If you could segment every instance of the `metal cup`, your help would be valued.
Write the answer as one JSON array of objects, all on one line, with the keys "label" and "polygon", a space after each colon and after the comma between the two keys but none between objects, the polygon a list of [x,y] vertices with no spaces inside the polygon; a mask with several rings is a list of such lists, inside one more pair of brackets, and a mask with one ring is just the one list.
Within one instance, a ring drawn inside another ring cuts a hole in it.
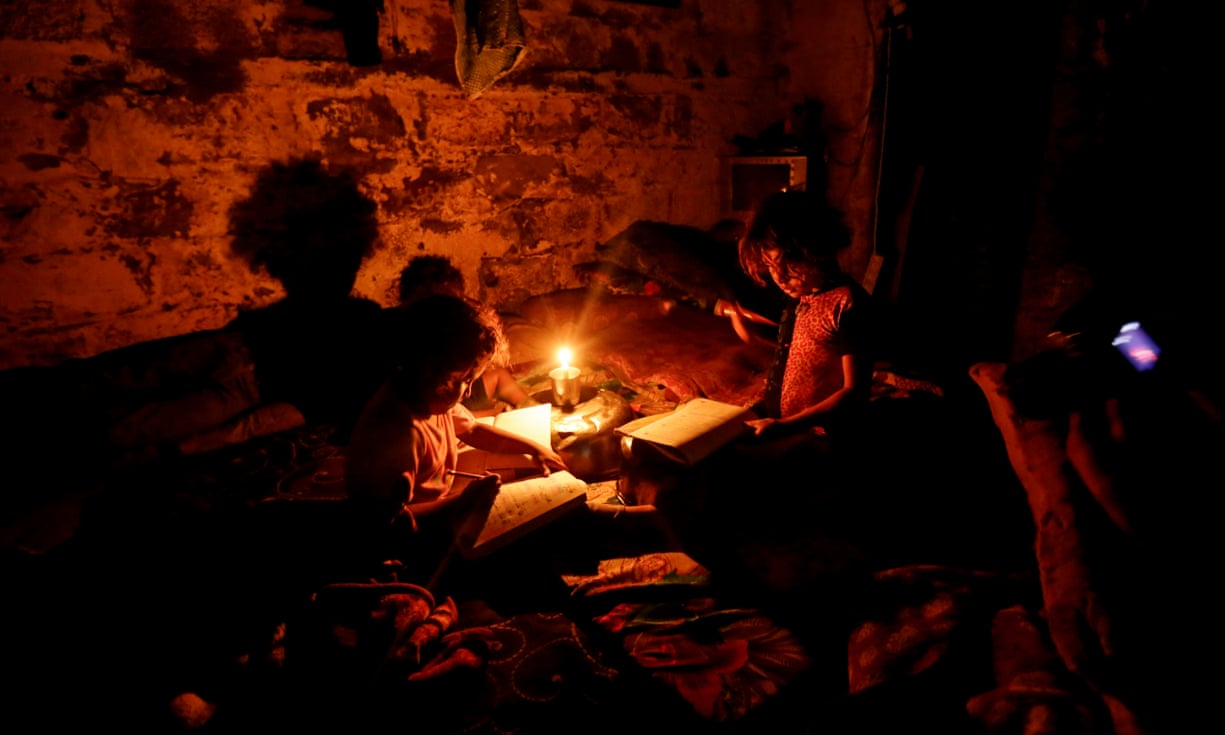
[{"label": "metal cup", "polygon": [[552,385],[553,403],[566,409],[571,408],[580,402],[581,385],[579,379],[581,372],[578,367],[559,367],[550,371],[549,375]]}]

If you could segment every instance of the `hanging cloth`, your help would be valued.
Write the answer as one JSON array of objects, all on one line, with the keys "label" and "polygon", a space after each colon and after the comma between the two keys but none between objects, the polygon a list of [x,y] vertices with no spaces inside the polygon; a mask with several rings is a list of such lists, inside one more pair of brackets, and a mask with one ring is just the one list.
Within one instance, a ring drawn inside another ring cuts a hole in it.
[{"label": "hanging cloth", "polygon": [[525,35],[516,0],[451,0],[457,37],[456,68],[461,86],[469,99],[477,98],[496,81],[514,69],[525,53]]}]

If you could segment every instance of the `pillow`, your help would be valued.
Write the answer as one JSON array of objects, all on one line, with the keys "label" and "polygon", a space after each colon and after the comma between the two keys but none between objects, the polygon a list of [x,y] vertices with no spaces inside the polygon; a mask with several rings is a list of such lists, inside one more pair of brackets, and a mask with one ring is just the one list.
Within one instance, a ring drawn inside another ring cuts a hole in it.
[{"label": "pillow", "polygon": [[665,294],[672,294],[703,309],[712,308],[718,299],[735,299],[737,290],[746,278],[739,268],[735,242],[724,240],[696,228],[644,220],[636,222],[595,249],[599,260],[611,282],[632,282],[634,274],[641,274],[644,295],[649,283],[656,283]]},{"label": "pillow", "polygon": [[1167,722],[1173,699],[1195,703],[1205,698],[1186,689],[1198,683],[1197,677],[1171,676],[1172,672],[1189,671],[1201,661],[1205,627],[1187,623],[1187,615],[1214,608],[1213,586],[1203,584],[1217,572],[1214,514],[1197,511],[1219,463],[1221,425],[1196,410],[1191,399],[1165,380],[1115,385],[1051,412],[1057,403],[1017,399],[1040,384],[1015,367],[1034,368],[1036,363],[1028,361],[1011,367],[998,363],[979,363],[970,367],[970,376],[983,391],[1014,470],[1026,492],[1037,530],[1035,547],[1048,632],[1064,665],[1087,680],[1104,698],[1117,733],[1150,731],[1140,721]]},{"label": "pillow", "polygon": [[260,405],[213,428],[202,431],[177,442],[177,450],[184,455],[197,454],[243,443],[249,440],[304,426],[307,422],[302,413],[292,404],[281,402]]},{"label": "pillow", "polygon": [[1005,376],[1009,366],[996,362],[982,362],[972,365],[968,373],[986,397],[990,413],[1003,438],[1010,463],[1025,490],[1037,531],[1035,549],[1047,623],[1057,651],[1070,669],[1095,678],[1115,647],[1111,639],[1112,617],[1107,606],[1102,602],[1094,571],[1089,561],[1090,544],[1099,539],[1085,539],[1088,492],[1066,455],[1064,417],[1031,418],[1018,412]]}]

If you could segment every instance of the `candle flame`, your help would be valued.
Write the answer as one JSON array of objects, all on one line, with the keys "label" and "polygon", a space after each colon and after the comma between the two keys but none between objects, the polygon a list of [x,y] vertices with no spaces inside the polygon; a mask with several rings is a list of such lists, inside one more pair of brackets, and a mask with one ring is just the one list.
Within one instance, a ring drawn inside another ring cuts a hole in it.
[{"label": "candle flame", "polygon": [[558,352],[558,359],[562,368],[568,368],[572,359],[572,351],[567,347],[562,347]]}]

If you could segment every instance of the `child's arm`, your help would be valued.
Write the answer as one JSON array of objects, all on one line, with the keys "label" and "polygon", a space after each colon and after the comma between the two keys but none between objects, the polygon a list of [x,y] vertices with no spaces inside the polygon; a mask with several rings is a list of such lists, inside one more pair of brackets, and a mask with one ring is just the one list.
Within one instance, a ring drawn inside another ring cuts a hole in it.
[{"label": "child's arm", "polygon": [[489,452],[503,454],[527,454],[533,456],[546,474],[552,469],[563,470],[568,469],[561,457],[550,447],[539,444],[495,426],[478,422],[467,434],[462,437],[464,442],[472,446]]},{"label": "child's arm", "polygon": [[[467,498],[476,494],[491,492],[495,494],[501,483],[500,478],[496,473],[470,481],[460,492],[447,491],[430,500],[402,503],[393,519],[393,523],[408,522],[416,532],[418,519],[431,516],[452,506],[457,506]],[[405,473],[403,480],[411,485],[410,473]]]},{"label": "child's arm", "polygon": [[491,486],[495,491],[500,481],[497,475],[491,475],[488,480],[478,480],[463,485],[460,492],[450,492],[447,481],[451,478],[424,477],[421,470],[420,435],[415,427],[410,426],[405,430],[389,430],[381,435],[384,442],[380,462],[382,467],[387,468],[386,480],[380,483],[377,499],[390,504],[393,525],[408,525],[416,532],[419,520],[439,513],[458,503],[472,491]]},{"label": "child's arm", "polygon": [[776,419],[768,418],[754,420],[746,422],[756,435],[761,435],[767,431],[792,430],[811,427],[837,411],[846,410],[867,401],[870,394],[873,364],[864,356],[851,353],[842,356],[841,361],[843,376],[843,386],[826,398],[796,413]]},{"label": "child's arm", "polygon": [[733,329],[743,342],[750,344],[756,344],[766,346],[773,346],[775,341],[767,338],[749,327],[747,322],[764,325],[775,328],[779,328],[779,323],[774,321],[743,307],[737,302],[732,302],[721,299],[716,302],[715,309],[715,314],[719,316],[725,316],[730,319]]},{"label": "child's arm", "polygon": [[492,368],[485,373],[491,378],[492,385],[487,384],[487,393],[490,397],[504,402],[514,407],[520,407],[533,404],[532,399],[526,390],[513,376],[509,371],[503,368]]}]

